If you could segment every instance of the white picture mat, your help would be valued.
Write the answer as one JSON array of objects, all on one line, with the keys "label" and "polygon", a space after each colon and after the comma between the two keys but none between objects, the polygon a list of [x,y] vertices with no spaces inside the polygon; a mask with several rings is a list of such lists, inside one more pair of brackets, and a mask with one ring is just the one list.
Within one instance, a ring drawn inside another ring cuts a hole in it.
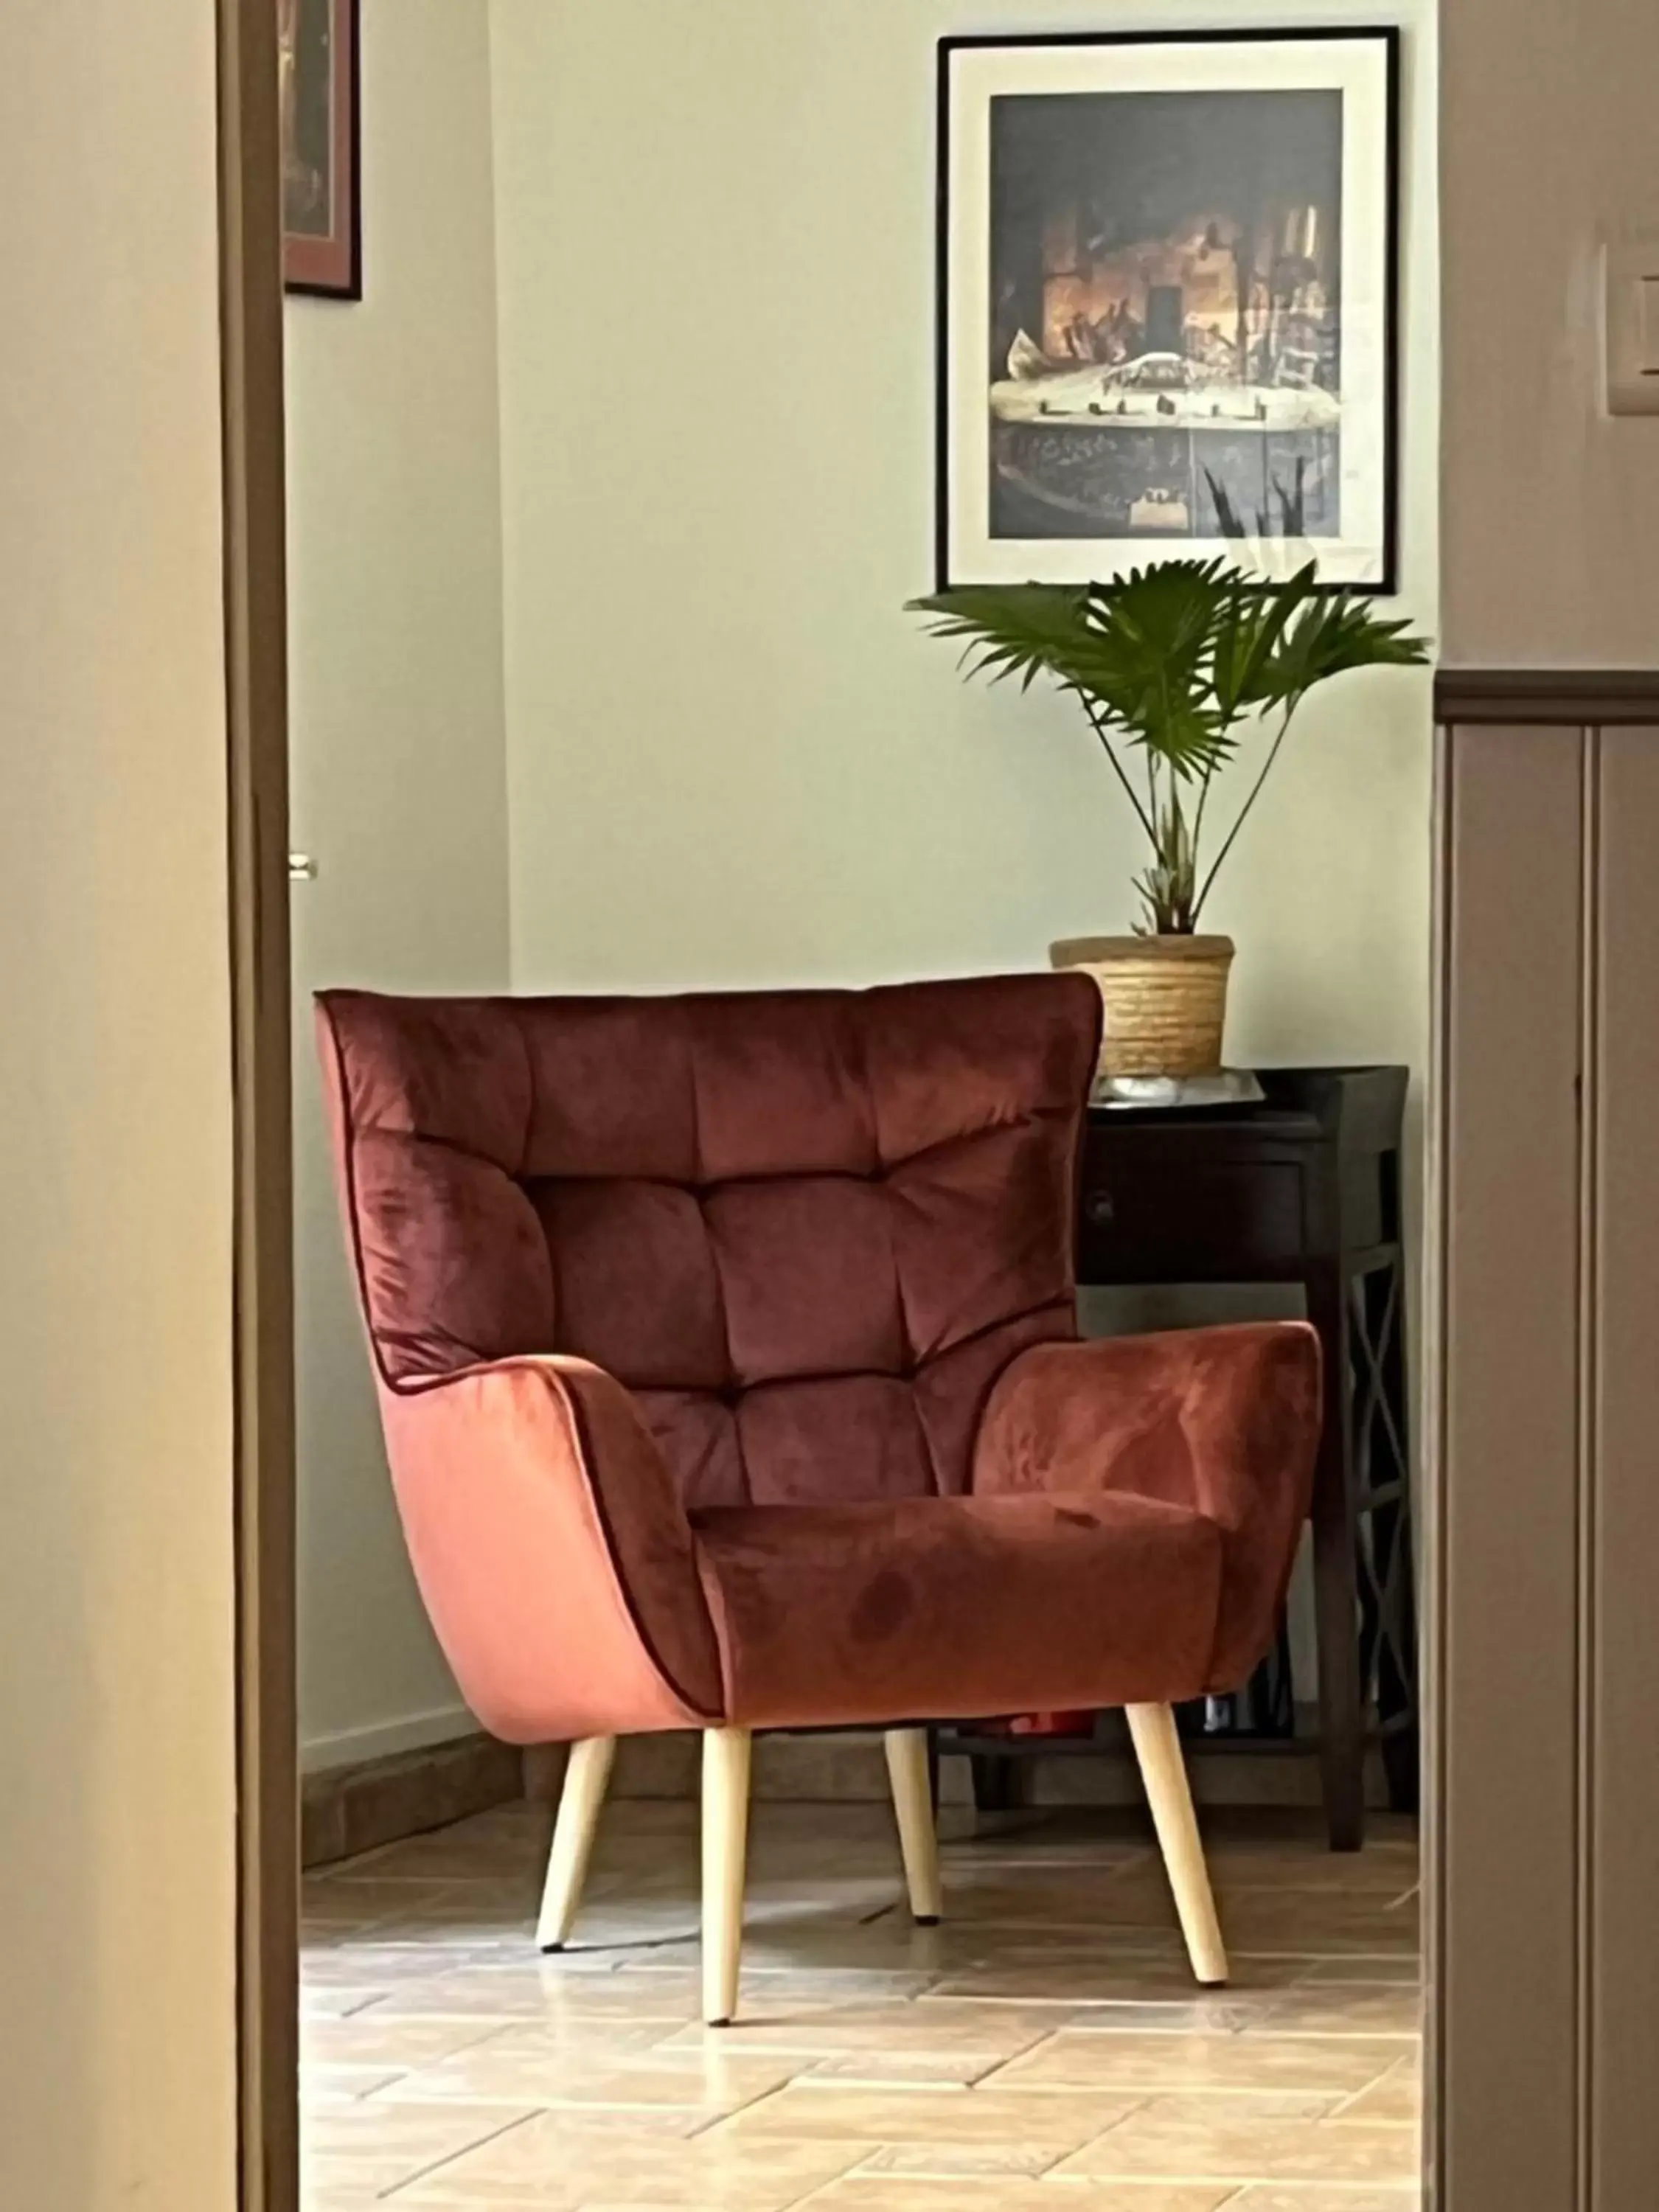
[{"label": "white picture mat", "polygon": [[[989,535],[990,453],[986,331],[991,301],[991,102],[997,95],[1334,90],[1343,94],[1341,262],[1342,406],[1341,537],[1316,540],[1322,581],[1379,585],[1388,568],[1390,202],[1389,40],[1376,37],[952,48],[948,58],[949,158],[942,450],[947,523],[942,550],[950,583],[1086,582],[1158,557],[1151,539],[994,538]],[[1170,538],[1166,550],[1189,558],[1239,557],[1237,540]]]}]

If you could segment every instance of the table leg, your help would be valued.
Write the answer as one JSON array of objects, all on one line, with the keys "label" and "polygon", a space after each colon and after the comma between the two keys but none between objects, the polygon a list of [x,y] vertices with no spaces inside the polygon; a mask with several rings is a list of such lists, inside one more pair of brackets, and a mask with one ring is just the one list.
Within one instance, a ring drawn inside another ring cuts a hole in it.
[{"label": "table leg", "polygon": [[1383,1734],[1380,1747],[1388,1789],[1390,1808],[1396,1813],[1415,1815],[1421,1810],[1421,1743],[1419,1725],[1414,1717],[1408,1726]]},{"label": "table leg", "polygon": [[1014,1809],[1018,1801],[1016,1790],[1013,1759],[975,1754],[970,1757],[970,1771],[975,1810],[982,1812],[1004,1812]]},{"label": "table leg", "polygon": [[1357,1851],[1364,1842],[1364,1707],[1359,1667],[1359,1604],[1350,1427],[1350,1343],[1346,1281],[1337,1270],[1322,1270],[1307,1284],[1308,1316],[1320,1335],[1323,1352],[1323,1425],[1315,1474],[1312,1515],[1319,1676],[1320,1760],[1329,1844],[1334,1851]]},{"label": "table leg", "polygon": [[[1416,1814],[1420,1799],[1420,1743],[1418,1720],[1419,1668],[1415,1607],[1415,1569],[1411,1493],[1410,1429],[1403,1290],[1398,1261],[1394,1267],[1367,1277],[1363,1286],[1367,1333],[1376,1362],[1375,1383],[1382,1401],[1375,1410],[1369,1475],[1397,1482],[1397,1494],[1375,1505],[1370,1515],[1370,1550],[1377,1586],[1376,1698],[1382,1755],[1392,1810]],[[1386,1464],[1378,1470],[1376,1443],[1382,1443]]]}]

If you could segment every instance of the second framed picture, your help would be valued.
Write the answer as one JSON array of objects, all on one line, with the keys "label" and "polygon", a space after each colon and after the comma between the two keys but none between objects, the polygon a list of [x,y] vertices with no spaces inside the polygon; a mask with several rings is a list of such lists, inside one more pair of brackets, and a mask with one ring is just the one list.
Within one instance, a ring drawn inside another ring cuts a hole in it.
[{"label": "second framed picture", "polygon": [[1397,32],[952,39],[940,46],[939,585],[1083,581],[1112,576],[1164,554],[1224,555],[1271,574],[1314,558],[1322,583],[1384,592],[1395,589]]},{"label": "second framed picture", "polygon": [[284,282],[287,290],[354,301],[362,295],[360,188],[359,0],[277,0],[281,150],[283,170]]}]

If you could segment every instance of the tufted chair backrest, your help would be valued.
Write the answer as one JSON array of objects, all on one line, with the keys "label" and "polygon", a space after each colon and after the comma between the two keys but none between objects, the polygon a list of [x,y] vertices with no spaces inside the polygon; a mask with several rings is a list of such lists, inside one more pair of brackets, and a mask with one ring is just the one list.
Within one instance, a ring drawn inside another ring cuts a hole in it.
[{"label": "tufted chair backrest", "polygon": [[576,1354],[628,1386],[673,1472],[686,1506],[884,1498],[961,1492],[983,1401],[1001,1367],[1025,1345],[1074,1334],[1072,1212],[1074,1167],[1101,1015],[1093,982],[1064,974],[831,991],[659,998],[419,1000],[331,992],[318,1005],[343,1189],[364,1309],[383,1387],[397,1390],[473,1364],[529,1353]]}]

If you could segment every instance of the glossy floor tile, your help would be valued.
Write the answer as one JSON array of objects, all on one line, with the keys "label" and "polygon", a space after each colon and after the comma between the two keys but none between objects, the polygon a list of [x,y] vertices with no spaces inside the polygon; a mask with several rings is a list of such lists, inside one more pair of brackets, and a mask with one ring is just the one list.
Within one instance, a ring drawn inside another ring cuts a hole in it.
[{"label": "glossy floor tile", "polygon": [[583,1913],[568,1952],[542,1960],[532,1941],[550,1814],[514,1805],[331,1869],[307,1881],[301,2027],[307,2212],[361,2212],[377,2204],[443,2212],[1419,2212],[1419,2042],[1416,1844],[1409,1825],[1382,1820],[1363,1855],[1333,1857],[1311,1821],[1280,1813],[1217,1814],[1206,1826],[1234,1976],[1225,1991],[1194,1989],[1151,1838],[1114,1812],[943,1815],[945,1923],[919,1929],[908,1918],[890,1818],[881,1807],[761,1804],[754,1811],[741,2019],[728,2031],[706,2030],[698,2018],[696,1808],[672,1802],[622,1802],[608,1810]]}]

